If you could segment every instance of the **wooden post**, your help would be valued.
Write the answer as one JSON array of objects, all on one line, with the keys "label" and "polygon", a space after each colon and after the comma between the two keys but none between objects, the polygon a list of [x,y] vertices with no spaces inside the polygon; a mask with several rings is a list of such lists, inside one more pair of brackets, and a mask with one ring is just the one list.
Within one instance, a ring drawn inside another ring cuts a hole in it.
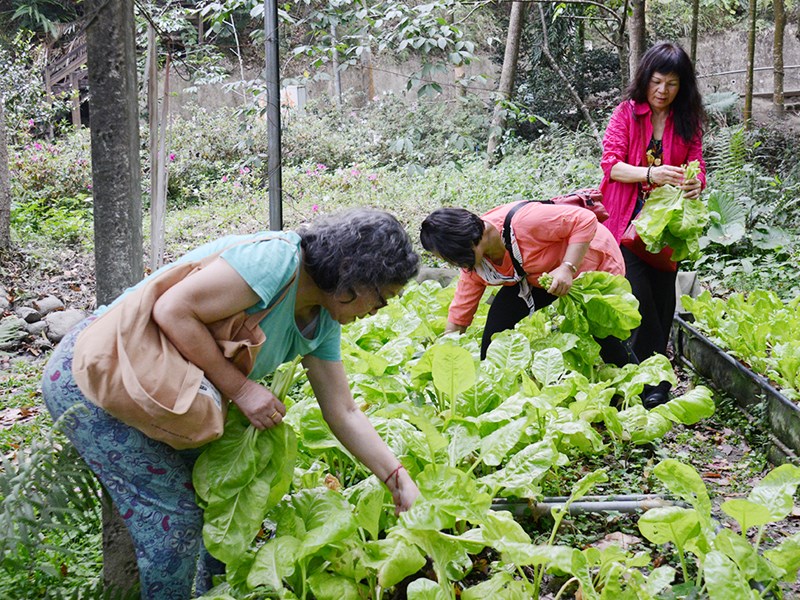
[{"label": "wooden post", "polygon": [[80,98],[79,75],[75,71],[70,74],[70,90],[72,110],[72,123],[74,128],[80,129],[81,125],[80,104]]}]

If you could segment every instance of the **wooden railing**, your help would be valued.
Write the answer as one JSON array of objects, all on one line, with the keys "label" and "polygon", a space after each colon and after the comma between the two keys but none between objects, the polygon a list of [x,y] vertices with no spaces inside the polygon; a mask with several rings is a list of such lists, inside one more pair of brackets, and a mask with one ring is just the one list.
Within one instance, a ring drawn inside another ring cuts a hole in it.
[{"label": "wooden railing", "polygon": [[85,40],[80,39],[75,44],[73,48],[63,56],[45,67],[44,72],[45,87],[48,94],[52,95],[62,92],[69,92],[72,102],[72,122],[75,127],[81,127],[80,104],[80,87],[87,87],[87,75],[84,67],[87,61],[87,49]]}]

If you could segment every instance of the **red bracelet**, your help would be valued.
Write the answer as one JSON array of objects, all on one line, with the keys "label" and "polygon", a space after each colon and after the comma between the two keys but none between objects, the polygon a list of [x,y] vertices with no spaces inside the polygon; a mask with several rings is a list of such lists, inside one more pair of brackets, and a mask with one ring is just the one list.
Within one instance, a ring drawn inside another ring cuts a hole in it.
[{"label": "red bracelet", "polygon": [[404,469],[404,465],[400,464],[384,479],[384,484],[388,485],[388,482],[394,475],[395,479],[395,487],[397,487],[399,483],[399,473],[400,469]]}]

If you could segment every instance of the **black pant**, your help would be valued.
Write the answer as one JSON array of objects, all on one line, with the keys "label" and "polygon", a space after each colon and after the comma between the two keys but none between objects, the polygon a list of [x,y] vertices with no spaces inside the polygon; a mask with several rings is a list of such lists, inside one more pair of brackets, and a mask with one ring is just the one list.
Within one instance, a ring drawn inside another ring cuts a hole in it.
[{"label": "black pant", "polygon": [[[485,358],[492,336],[496,333],[514,328],[516,324],[529,314],[530,310],[527,304],[519,295],[519,284],[512,286],[503,286],[494,297],[488,313],[481,346],[481,360]],[[630,348],[629,344],[614,337],[610,336],[602,339],[594,338],[601,347],[601,357],[605,363],[621,366],[631,363],[638,364],[638,360]],[[539,310],[555,301],[557,297],[540,288],[531,286],[535,309]]]},{"label": "black pant", "polygon": [[670,336],[676,305],[676,296],[675,285],[677,277],[677,271],[660,271],[647,264],[623,246],[622,251],[626,266],[626,277],[631,285],[634,296],[639,300],[642,319],[641,326],[632,332],[631,341],[634,353],[642,361],[657,353],[665,354]]}]

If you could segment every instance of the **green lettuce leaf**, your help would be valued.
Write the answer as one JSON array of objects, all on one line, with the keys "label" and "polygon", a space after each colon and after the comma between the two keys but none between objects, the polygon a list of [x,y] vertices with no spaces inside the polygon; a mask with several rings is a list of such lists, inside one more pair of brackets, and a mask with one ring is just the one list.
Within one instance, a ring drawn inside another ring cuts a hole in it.
[{"label": "green lettuce leaf", "polygon": [[[673,249],[672,260],[677,261],[688,259],[695,260],[700,257],[700,247],[699,240],[709,222],[709,211],[704,202],[698,199],[686,199],[681,188],[667,184],[654,189],[650,194],[641,211],[634,222],[637,231],[650,253],[659,253],[666,245]],[[685,180],[694,179],[699,174],[699,161],[693,161],[685,166]]]}]

